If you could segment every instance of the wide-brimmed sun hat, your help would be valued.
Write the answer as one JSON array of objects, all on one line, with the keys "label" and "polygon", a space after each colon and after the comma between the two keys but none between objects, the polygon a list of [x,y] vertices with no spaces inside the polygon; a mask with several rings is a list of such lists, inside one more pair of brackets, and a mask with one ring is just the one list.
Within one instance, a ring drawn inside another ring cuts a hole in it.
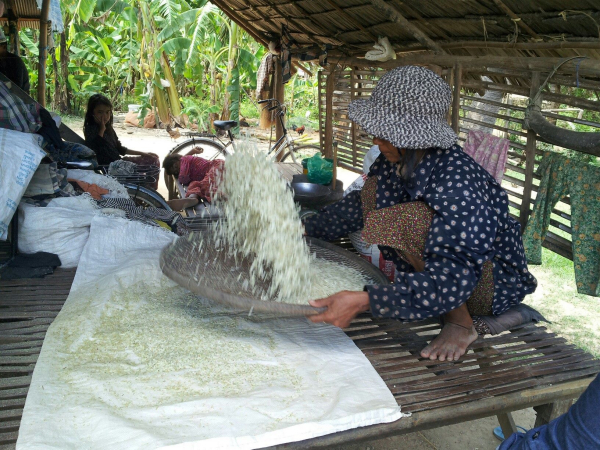
[{"label": "wide-brimmed sun hat", "polygon": [[388,141],[398,148],[415,149],[422,149],[434,147],[447,148],[456,143],[457,135],[445,120],[452,98],[450,87],[442,78],[429,69],[416,66],[402,66],[392,70],[381,77],[370,98],[352,101],[349,106],[349,118],[358,124],[369,134]]}]

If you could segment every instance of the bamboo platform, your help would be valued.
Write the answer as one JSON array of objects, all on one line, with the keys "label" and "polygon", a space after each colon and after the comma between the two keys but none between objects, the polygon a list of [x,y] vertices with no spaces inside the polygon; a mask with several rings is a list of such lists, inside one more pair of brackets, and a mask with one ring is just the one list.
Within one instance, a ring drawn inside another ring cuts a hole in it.
[{"label": "bamboo platform", "polygon": [[70,291],[76,269],[59,269],[44,278],[0,281],[0,450],[15,448],[21,418],[34,367],[40,352],[47,329],[60,311]]},{"label": "bamboo platform", "polygon": [[[439,330],[439,324],[431,321],[405,324],[389,320],[374,319],[366,314],[358,317],[346,331],[366,356],[387,384],[404,411],[413,414],[394,423],[360,428],[302,442],[286,444],[277,448],[327,447],[365,439],[377,439],[489,416],[497,415],[506,434],[515,428],[509,412],[534,406],[538,409],[538,424],[544,423],[566,411],[574,398],[579,396],[600,370],[600,361],[540,326],[528,325],[502,335],[478,339],[471,347],[472,351],[456,362],[423,361],[417,353]],[[0,450],[14,449],[21,417],[33,370],[47,330],[67,299],[75,270],[57,270],[54,274],[42,279],[0,281]]]}]

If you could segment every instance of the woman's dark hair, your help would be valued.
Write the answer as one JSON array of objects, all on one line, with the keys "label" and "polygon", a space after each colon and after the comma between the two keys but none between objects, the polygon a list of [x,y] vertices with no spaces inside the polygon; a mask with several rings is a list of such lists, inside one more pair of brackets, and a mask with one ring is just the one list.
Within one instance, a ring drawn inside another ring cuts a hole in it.
[{"label": "woman's dark hair", "polygon": [[[112,110],[112,104],[110,100],[105,96],[101,94],[94,94],[89,98],[86,112],[84,120],[84,136],[88,137],[88,133],[94,133],[91,131],[98,127],[97,123],[95,122],[94,115],[94,111],[96,107],[100,105],[110,107]],[[113,121],[113,117],[111,113],[111,117],[108,126],[112,128]]]},{"label": "woman's dark hair", "polygon": [[180,161],[182,157],[182,155],[178,154],[172,154],[174,155],[169,155],[164,159],[163,163],[163,167],[165,171],[167,174],[175,176],[175,172],[173,168],[175,164],[175,163]]}]

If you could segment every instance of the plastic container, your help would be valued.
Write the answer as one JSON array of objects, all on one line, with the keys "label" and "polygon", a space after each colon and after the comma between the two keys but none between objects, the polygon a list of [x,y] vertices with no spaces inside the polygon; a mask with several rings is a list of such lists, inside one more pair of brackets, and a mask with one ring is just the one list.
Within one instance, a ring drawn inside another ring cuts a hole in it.
[{"label": "plastic container", "polygon": [[303,174],[307,175],[308,173],[307,162],[309,158],[305,158],[301,161],[303,172]]}]

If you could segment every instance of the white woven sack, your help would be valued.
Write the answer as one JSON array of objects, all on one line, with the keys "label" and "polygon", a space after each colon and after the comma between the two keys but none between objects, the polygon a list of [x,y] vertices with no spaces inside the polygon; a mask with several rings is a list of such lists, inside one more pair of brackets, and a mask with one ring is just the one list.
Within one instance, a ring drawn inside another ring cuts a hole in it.
[{"label": "white woven sack", "polygon": [[64,268],[72,268],[78,265],[81,254],[89,236],[91,220],[96,213],[90,210],[86,211],[56,207],[45,208],[22,203],[19,207],[19,231],[18,248],[21,253],[33,253],[41,251],[57,254]]},{"label": "white woven sack", "polygon": [[26,133],[0,128],[0,240],[6,240],[7,238],[9,224],[28,185],[41,160],[46,154],[41,148],[42,137],[36,134]]}]

